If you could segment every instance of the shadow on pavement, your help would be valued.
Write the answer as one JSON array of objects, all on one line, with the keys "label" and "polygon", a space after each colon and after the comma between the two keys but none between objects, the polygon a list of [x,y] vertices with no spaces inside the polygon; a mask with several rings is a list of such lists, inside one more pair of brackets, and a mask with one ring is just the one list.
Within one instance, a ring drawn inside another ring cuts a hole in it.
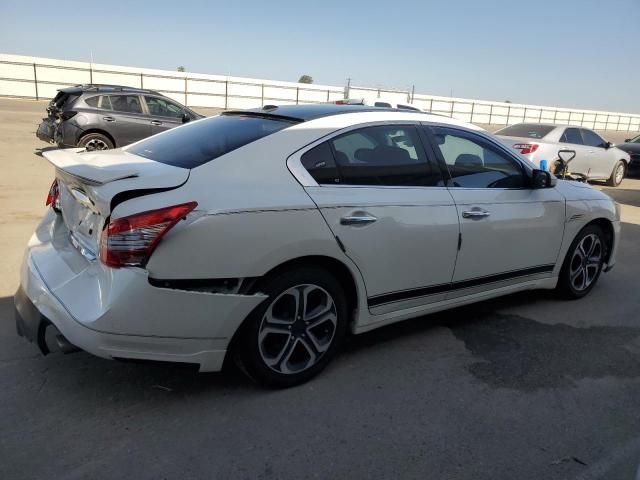
[{"label": "shadow on pavement", "polygon": [[40,148],[36,148],[34,151],[34,154],[38,156],[43,157],[43,153],[53,150],[56,150],[60,148],[57,146],[52,145],[50,146]]},{"label": "shadow on pavement", "polygon": [[616,201],[622,204],[630,205],[636,207],[640,207],[640,190],[629,189],[613,188],[602,188],[603,193],[604,192]]}]

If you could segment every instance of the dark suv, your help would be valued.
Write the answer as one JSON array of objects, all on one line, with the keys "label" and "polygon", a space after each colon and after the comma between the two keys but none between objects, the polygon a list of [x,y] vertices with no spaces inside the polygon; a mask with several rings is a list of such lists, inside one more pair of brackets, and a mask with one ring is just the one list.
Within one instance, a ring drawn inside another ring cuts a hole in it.
[{"label": "dark suv", "polygon": [[203,117],[184,106],[152,90],[110,85],[78,85],[78,86],[61,89],[47,107],[48,117],[44,118],[37,131],[36,136],[46,142],[56,144],[61,147],[83,147],[89,150],[102,150],[121,147],[157,133]]}]

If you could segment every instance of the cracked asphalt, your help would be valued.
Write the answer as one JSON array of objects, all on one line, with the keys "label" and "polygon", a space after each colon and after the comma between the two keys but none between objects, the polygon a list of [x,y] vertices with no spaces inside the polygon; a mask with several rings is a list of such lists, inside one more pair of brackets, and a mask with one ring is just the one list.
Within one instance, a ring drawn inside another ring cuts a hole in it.
[{"label": "cracked asphalt", "polygon": [[262,390],[233,370],[218,374],[199,374],[183,368],[111,362],[84,354],[41,356],[33,346],[15,335],[12,295],[17,286],[21,252],[41,213],[53,170],[35,151],[46,146],[33,135],[45,108],[42,102],[0,99],[0,249],[3,253],[0,265],[0,479],[297,479],[314,478],[387,479],[391,478],[442,479],[634,479],[640,456],[640,180],[627,179],[619,189],[604,189],[623,205],[623,233],[616,269],[602,276],[590,297],[574,302],[560,301],[547,292],[527,292],[405,322],[352,338],[345,351],[321,376],[304,386],[282,391]]}]

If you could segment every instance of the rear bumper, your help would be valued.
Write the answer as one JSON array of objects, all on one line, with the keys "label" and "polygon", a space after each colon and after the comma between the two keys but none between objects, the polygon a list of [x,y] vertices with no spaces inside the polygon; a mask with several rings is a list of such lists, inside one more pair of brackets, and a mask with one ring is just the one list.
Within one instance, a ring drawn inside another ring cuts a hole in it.
[{"label": "rear bumper", "polygon": [[73,345],[94,355],[106,358],[148,360],[197,364],[201,371],[217,371],[221,369],[231,337],[243,320],[265,297],[260,295],[228,295],[178,291],[150,286],[145,271],[132,272],[127,269],[111,270],[94,261],[87,261],[69,242],[63,244],[54,231],[62,228],[55,214],[49,212],[30,241],[23,261],[20,287],[14,298],[18,334],[37,344],[45,354],[49,350],[43,346],[46,327],[51,324]]},{"label": "rear bumper", "polygon": [[43,118],[42,122],[40,123],[36,132],[36,136],[41,140],[48,143],[56,143],[55,139],[56,131],[56,125],[55,121],[50,118]]}]

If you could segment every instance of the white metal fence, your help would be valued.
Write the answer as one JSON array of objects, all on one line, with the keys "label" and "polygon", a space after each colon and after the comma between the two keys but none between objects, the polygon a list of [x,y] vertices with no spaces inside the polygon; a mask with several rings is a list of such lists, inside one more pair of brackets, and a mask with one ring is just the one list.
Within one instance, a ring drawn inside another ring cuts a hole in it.
[{"label": "white metal fence", "polygon": [[627,131],[631,132],[640,131],[640,115],[636,114],[550,107],[417,94],[413,91],[395,91],[365,87],[320,85],[172,71],[138,68],[12,55],[0,54],[0,96],[48,99],[54,97],[57,89],[78,84],[113,84],[154,89],[190,107],[250,108],[271,104],[320,103],[345,98],[382,99],[399,102],[409,102],[430,112],[449,116],[477,124],[506,125],[522,122],[572,124],[600,130]]}]

